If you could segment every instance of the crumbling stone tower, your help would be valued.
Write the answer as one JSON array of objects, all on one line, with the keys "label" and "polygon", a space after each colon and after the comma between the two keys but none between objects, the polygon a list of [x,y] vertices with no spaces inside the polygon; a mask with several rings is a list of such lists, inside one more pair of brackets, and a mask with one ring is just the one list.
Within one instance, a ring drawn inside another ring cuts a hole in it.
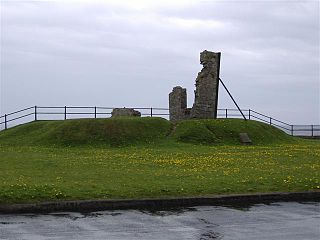
[{"label": "crumbling stone tower", "polygon": [[206,50],[200,53],[200,62],[203,66],[203,68],[198,74],[196,81],[195,100],[191,112],[191,118],[201,118],[199,119],[215,118],[217,117],[218,93],[219,80],[220,58],[221,53],[215,53]]},{"label": "crumbling stone tower", "polygon": [[187,96],[186,89],[179,86],[175,87],[174,87],[172,91],[169,95],[169,108],[170,120],[176,121],[177,120],[185,119],[186,118],[187,100]]},{"label": "crumbling stone tower", "polygon": [[187,108],[186,99],[187,101],[186,89],[179,86],[175,87],[169,95],[169,104],[170,120],[180,120],[192,118],[202,119],[215,118],[217,117],[218,94],[220,63],[221,52],[215,53],[206,50],[200,53],[200,62],[203,66],[203,68],[198,74],[196,81],[195,100],[192,108]]}]

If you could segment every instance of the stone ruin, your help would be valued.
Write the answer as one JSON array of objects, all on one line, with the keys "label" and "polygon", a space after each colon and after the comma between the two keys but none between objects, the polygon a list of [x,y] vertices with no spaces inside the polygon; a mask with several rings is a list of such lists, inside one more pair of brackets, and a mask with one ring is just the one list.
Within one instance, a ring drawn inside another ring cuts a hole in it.
[{"label": "stone ruin", "polygon": [[194,118],[198,119],[202,119],[217,118],[218,92],[219,80],[220,62],[221,52],[215,53],[206,50],[200,53],[200,62],[203,66],[202,70],[198,74],[195,85],[196,86],[194,103],[192,108],[187,108],[187,94],[186,89],[179,86],[174,87],[172,91],[169,95],[169,108],[170,120],[175,121]]},{"label": "stone ruin", "polygon": [[114,108],[111,114],[112,117],[122,117],[127,116],[140,117],[141,115],[141,113],[139,111],[135,110],[132,108]]}]

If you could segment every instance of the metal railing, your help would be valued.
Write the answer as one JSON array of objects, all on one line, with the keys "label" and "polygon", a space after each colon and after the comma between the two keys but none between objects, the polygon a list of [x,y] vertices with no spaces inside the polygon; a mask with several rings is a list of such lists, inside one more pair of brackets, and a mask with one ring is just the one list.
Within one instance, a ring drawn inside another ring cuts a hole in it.
[{"label": "metal railing", "polygon": [[[114,107],[81,106],[61,106],[59,107],[33,106],[24,109],[0,116],[0,129],[7,129],[16,125],[33,121],[42,120],[62,120],[84,118],[101,118],[110,117]],[[320,136],[320,125],[292,125],[263,114],[251,109],[243,109],[242,112],[247,119],[260,121],[276,127],[293,136],[312,136],[310,137]],[[136,108],[132,107],[134,109],[140,111],[142,116],[148,116],[152,117],[159,116],[169,119],[169,109],[167,108],[140,107]],[[243,116],[238,109],[218,109],[218,118],[243,118]]]}]

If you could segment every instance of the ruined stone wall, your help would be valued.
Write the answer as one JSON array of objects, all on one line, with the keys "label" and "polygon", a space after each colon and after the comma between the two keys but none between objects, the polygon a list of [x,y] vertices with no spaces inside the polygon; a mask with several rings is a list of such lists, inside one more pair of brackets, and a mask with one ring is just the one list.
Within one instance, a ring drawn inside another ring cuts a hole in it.
[{"label": "ruined stone wall", "polygon": [[111,117],[123,117],[127,116],[127,117],[131,116],[136,117],[140,117],[141,115],[142,114],[138,111],[131,108],[114,108],[111,114]]},{"label": "ruined stone wall", "polygon": [[218,92],[219,81],[220,59],[221,54],[212,52],[206,50],[200,53],[200,62],[203,66],[203,68],[198,74],[196,81],[195,100],[192,108],[187,108],[187,96],[186,89],[179,86],[173,88],[172,92],[169,95],[169,106],[170,120],[174,121],[192,118],[204,119],[213,118],[217,118]]},{"label": "ruined stone wall", "polygon": [[170,120],[176,121],[179,120],[185,119],[185,113],[187,106],[187,96],[186,89],[179,86],[175,86],[172,91],[169,95],[169,108]]},{"label": "ruined stone wall", "polygon": [[220,53],[210,52],[206,50],[200,53],[200,62],[203,66],[203,68],[198,74],[196,81],[195,100],[191,112],[191,118],[217,118],[217,108],[219,79],[220,57]]}]

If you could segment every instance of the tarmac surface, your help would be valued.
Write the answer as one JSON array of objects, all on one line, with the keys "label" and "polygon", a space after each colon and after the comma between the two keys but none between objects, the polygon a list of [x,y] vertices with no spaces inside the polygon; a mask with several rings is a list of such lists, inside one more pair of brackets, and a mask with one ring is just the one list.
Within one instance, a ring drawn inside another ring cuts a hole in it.
[{"label": "tarmac surface", "polygon": [[186,239],[197,239],[201,240],[218,239],[288,239],[292,240],[297,239],[320,239],[320,202],[301,203],[295,202],[279,202],[268,204],[259,204],[243,207],[203,206],[179,209],[150,211],[134,210],[105,211],[86,213],[72,213],[28,214],[8,214],[0,215],[0,239],[30,239],[34,240],[43,239],[106,239],[123,240],[128,239],[132,240],[151,239],[155,240]]}]

